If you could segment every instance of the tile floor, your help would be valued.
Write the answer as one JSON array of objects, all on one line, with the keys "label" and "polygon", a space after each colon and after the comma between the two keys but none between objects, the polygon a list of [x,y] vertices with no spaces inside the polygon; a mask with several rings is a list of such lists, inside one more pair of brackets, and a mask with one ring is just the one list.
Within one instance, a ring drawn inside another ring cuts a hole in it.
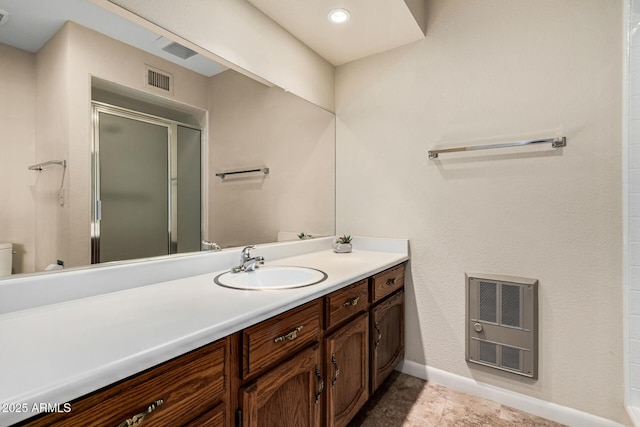
[{"label": "tile floor", "polygon": [[462,427],[475,426],[498,427],[522,427],[527,426],[558,427],[562,425],[509,407],[460,392],[394,371],[351,422],[349,427]]}]

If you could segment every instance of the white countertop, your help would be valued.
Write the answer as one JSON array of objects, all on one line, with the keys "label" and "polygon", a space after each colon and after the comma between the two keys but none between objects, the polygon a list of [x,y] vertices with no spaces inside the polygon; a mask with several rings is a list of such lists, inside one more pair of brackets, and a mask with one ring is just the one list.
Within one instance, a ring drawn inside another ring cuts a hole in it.
[{"label": "white countertop", "polygon": [[395,265],[408,259],[408,240],[388,240],[392,249],[385,252],[384,240],[372,239],[373,243],[363,238],[350,254],[337,254],[329,249],[267,261],[265,265],[283,265],[311,267],[324,271],[329,277],[320,284],[296,289],[267,291],[246,291],[224,288],[213,283],[213,278],[224,270],[31,308],[0,315],[0,426],[7,426],[36,414],[16,412],[16,403],[30,408],[39,403],[62,404],[223,337]]}]

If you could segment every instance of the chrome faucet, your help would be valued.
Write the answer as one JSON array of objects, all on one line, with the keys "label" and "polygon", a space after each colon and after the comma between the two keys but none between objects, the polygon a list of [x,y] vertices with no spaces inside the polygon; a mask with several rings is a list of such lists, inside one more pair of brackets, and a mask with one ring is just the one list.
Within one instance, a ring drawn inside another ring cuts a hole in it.
[{"label": "chrome faucet", "polygon": [[217,243],[208,241],[206,240],[202,240],[201,243],[202,246],[208,247],[208,250],[211,251],[219,251],[222,249],[221,248]]},{"label": "chrome faucet", "polygon": [[255,249],[257,247],[255,245],[246,246],[242,251],[240,262],[239,266],[232,268],[231,272],[236,273],[246,271],[253,271],[260,266],[264,264],[264,257],[260,256],[255,257],[251,257],[250,253],[251,249]]}]

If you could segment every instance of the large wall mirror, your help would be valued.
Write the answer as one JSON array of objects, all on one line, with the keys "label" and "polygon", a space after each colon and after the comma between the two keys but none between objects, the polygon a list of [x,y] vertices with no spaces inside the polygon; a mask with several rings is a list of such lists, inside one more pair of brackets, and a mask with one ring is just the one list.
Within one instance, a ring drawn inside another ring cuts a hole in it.
[{"label": "large wall mirror", "polygon": [[[59,263],[70,269],[101,262],[206,250],[201,240],[213,241],[223,248],[293,239],[300,233],[321,236],[335,233],[335,115],[276,87],[271,87],[203,57],[186,47],[105,10],[88,0],[0,0],[0,130],[0,193],[0,241],[13,244],[12,273],[20,275],[56,269]],[[149,246],[137,251],[136,244]]]}]

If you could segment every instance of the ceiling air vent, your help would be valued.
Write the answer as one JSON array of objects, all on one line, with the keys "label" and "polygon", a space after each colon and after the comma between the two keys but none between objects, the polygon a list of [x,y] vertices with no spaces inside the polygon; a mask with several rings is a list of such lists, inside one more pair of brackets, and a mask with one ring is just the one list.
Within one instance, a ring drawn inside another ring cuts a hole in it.
[{"label": "ceiling air vent", "polygon": [[169,73],[147,66],[146,71],[146,86],[158,89],[168,93],[173,93],[173,76]]},{"label": "ceiling air vent", "polygon": [[161,49],[173,55],[185,60],[197,55],[198,53],[176,42],[172,42]]}]

